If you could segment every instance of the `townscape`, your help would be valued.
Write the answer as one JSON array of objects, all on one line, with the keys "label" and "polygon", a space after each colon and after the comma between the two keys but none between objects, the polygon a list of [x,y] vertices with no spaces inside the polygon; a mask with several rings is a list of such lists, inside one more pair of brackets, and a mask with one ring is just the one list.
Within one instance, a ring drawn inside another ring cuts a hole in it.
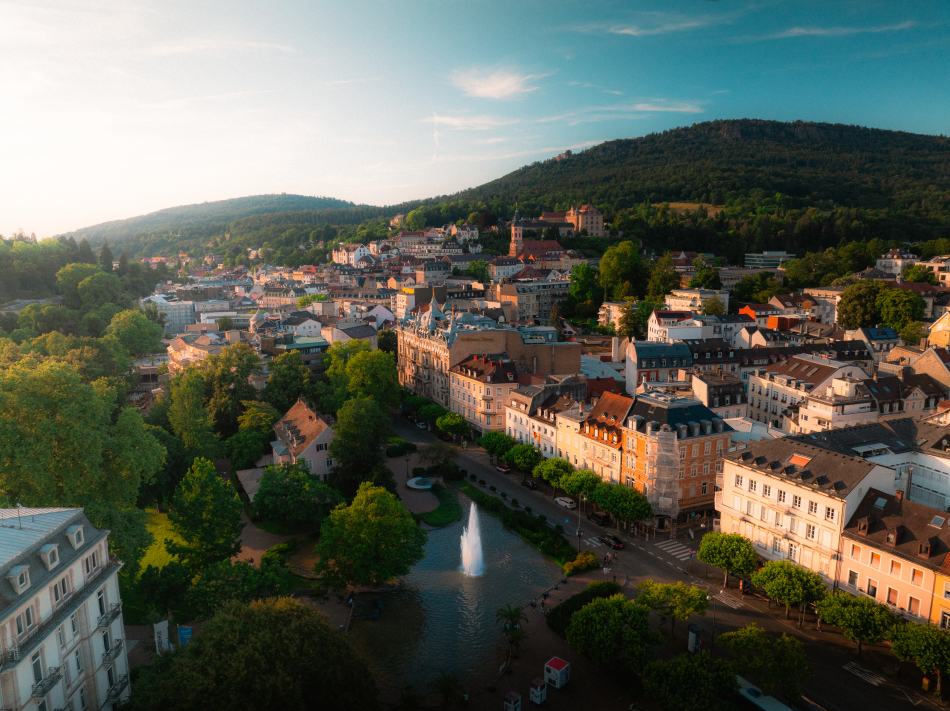
[{"label": "townscape", "polygon": [[[943,30],[894,8],[767,13],[760,8],[599,8],[587,25],[557,6],[544,21],[503,6],[474,23],[455,7],[434,18],[412,2],[393,8],[253,8],[237,2],[232,17],[196,9],[42,7],[0,8],[14,38],[0,83],[11,98],[30,88],[37,126],[17,125],[34,156],[13,149],[0,216],[39,226],[0,234],[0,711],[253,709],[415,711],[423,709],[657,711],[942,709],[950,660],[950,153],[943,86],[887,57],[944,50]],[[420,64],[418,28],[446,37],[449,21],[486,34],[482,45]],[[82,143],[89,175],[49,170],[47,150],[64,166]],[[796,68],[774,69],[776,47],[796,45]],[[35,170],[47,172],[51,199],[33,200]],[[69,224],[140,212],[140,216],[66,229]],[[472,51],[496,55],[497,64],[466,63]],[[855,68],[860,60],[878,68],[875,82]],[[360,27],[360,58],[348,43]]]}]

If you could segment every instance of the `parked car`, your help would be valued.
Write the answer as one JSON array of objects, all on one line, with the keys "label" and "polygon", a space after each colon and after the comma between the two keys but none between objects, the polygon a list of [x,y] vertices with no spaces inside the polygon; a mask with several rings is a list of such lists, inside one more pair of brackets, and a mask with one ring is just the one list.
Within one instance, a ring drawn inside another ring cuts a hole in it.
[{"label": "parked car", "polygon": [[527,488],[534,490],[538,489],[538,484],[533,480],[529,479],[521,480],[521,485]]},{"label": "parked car", "polygon": [[424,430],[428,429],[428,424],[422,421],[417,421],[416,426],[420,429]]},{"label": "parked car", "polygon": [[604,512],[596,511],[587,515],[587,519],[598,525],[603,526],[607,526],[610,522],[610,518],[608,514]]},{"label": "parked car", "polygon": [[615,549],[622,549],[624,546],[623,542],[617,537],[611,534],[605,534],[600,536],[599,535],[599,540],[604,543],[608,546]]},{"label": "parked car", "polygon": [[564,507],[569,509],[573,509],[577,507],[577,504],[571,499],[567,497],[557,497],[555,500],[556,503]]},{"label": "parked car", "polygon": [[512,470],[510,466],[502,462],[496,466],[496,470],[501,473],[508,473]]}]

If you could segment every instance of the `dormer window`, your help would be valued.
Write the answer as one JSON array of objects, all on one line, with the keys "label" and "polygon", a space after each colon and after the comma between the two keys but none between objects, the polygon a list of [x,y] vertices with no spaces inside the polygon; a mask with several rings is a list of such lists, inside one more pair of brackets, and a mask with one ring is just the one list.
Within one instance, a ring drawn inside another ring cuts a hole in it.
[{"label": "dormer window", "polygon": [[859,520],[858,525],[857,531],[859,535],[867,536],[869,531],[870,523],[870,519],[866,517]]},{"label": "dormer window", "polygon": [[40,550],[40,555],[48,571],[54,569],[59,562],[58,549],[58,544],[46,544]]},{"label": "dormer window", "polygon": [[919,549],[918,553],[920,557],[925,558],[930,558],[930,553],[931,545],[929,541],[924,541],[919,544]]},{"label": "dormer window", "polygon": [[68,539],[73,548],[77,549],[82,546],[84,542],[83,527],[82,525],[75,525],[67,528],[66,533]]},{"label": "dormer window", "polygon": [[11,569],[7,576],[10,583],[16,593],[20,594],[30,587],[30,583],[29,566],[21,565]]}]

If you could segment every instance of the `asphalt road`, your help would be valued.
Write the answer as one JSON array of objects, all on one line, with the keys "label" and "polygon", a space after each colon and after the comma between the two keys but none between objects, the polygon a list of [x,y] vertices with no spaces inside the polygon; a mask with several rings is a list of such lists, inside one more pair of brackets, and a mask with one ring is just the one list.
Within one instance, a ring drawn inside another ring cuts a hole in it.
[{"label": "asphalt road", "polygon": [[[628,576],[627,594],[635,598],[637,582],[648,579],[666,583],[683,582],[705,588],[714,599],[705,616],[696,616],[689,621],[704,628],[703,647],[709,650],[714,623],[716,636],[742,627],[752,622],[769,631],[797,636],[803,643],[814,674],[804,690],[806,698],[825,711],[929,709],[944,708],[930,697],[918,693],[921,674],[909,663],[902,664],[899,684],[893,676],[893,656],[887,660],[880,652],[884,647],[870,648],[865,644],[864,659],[858,659],[852,644],[833,631],[818,632],[811,615],[801,629],[797,626],[795,612],[789,621],[773,607],[770,611],[765,601],[749,596],[741,599],[734,580],[730,581],[731,588],[723,592],[721,572],[689,556],[690,549],[697,550],[703,530],[696,526],[694,540],[683,534],[676,540],[660,537],[646,540],[609,528],[603,528],[586,519],[581,513],[581,547],[594,549],[602,557],[609,549],[595,538],[609,532],[621,538],[625,543],[611,572],[619,581]],[[552,488],[541,481],[535,491],[520,485],[522,474],[514,472],[506,474],[498,473],[483,449],[461,450],[457,464],[491,485],[518,500],[521,506],[531,506],[533,514],[544,514],[549,522],[561,524],[576,546],[577,510],[569,510],[555,503]],[[392,421],[399,437],[421,446],[438,440],[431,432],[421,430],[400,415]],[[684,650],[687,624],[677,623],[677,642],[681,636]],[[401,469],[393,465],[398,478]]]}]

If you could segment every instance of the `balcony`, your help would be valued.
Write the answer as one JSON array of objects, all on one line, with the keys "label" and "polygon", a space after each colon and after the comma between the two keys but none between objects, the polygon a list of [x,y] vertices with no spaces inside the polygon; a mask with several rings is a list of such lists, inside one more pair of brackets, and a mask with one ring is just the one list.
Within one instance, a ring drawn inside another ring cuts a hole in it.
[{"label": "balcony", "polygon": [[97,628],[107,627],[121,614],[122,608],[122,602],[114,603],[109,606],[109,610],[103,615],[98,618]]},{"label": "balcony", "polygon": [[61,679],[62,675],[60,671],[60,667],[50,667],[47,671],[47,676],[38,683],[33,685],[31,694],[32,698],[44,698]]},{"label": "balcony", "polygon": [[129,679],[127,673],[118,678],[118,680],[111,686],[107,689],[107,702],[117,700],[129,683]]},{"label": "balcony", "polygon": [[102,658],[102,663],[104,667],[114,661],[120,654],[123,648],[123,641],[122,638],[115,640],[111,648],[103,653]]}]

